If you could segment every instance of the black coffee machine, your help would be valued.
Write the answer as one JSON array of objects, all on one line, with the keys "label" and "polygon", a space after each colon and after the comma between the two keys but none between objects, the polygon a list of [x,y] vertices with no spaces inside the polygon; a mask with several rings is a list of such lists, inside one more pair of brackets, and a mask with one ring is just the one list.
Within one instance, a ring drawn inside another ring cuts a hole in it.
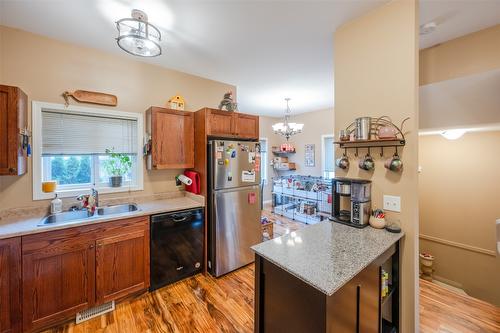
[{"label": "black coffee machine", "polygon": [[330,220],[359,228],[363,228],[368,225],[371,212],[371,181],[362,179],[342,178],[334,178],[332,185],[332,198],[333,196],[332,212]]}]

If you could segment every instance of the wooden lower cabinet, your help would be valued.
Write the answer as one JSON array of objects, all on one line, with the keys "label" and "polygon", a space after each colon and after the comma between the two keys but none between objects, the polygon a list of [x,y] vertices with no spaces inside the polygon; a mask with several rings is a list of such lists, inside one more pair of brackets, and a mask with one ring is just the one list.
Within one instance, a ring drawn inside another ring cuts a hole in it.
[{"label": "wooden lower cabinet", "polygon": [[[95,253],[94,242],[87,237],[70,237],[62,244],[55,246],[48,246],[23,255],[23,327],[25,331],[40,328],[56,322],[94,305],[94,271],[95,265],[94,261]],[[51,237],[49,232],[45,237]]]},{"label": "wooden lower cabinet", "polygon": [[20,292],[21,274],[21,237],[0,240],[0,333],[13,333],[21,331],[21,296]]},{"label": "wooden lower cabinet", "polygon": [[124,297],[132,293],[146,289],[149,285],[149,234],[144,230],[141,230],[131,233],[102,238],[97,240],[96,263],[96,298],[98,303],[103,303]]},{"label": "wooden lower cabinet", "polygon": [[149,285],[149,217],[140,217],[98,224],[90,226],[77,227],[27,236],[23,237],[22,256],[23,330],[27,332],[39,330],[69,319],[77,313],[97,305],[122,298],[136,292],[147,289]]}]

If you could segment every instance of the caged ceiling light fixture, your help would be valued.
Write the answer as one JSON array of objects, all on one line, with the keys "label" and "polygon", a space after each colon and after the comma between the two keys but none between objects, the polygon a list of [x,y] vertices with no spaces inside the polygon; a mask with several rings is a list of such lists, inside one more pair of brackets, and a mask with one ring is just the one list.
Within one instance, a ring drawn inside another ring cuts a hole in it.
[{"label": "caged ceiling light fixture", "polygon": [[289,120],[291,112],[289,105],[290,98],[285,98],[286,104],[286,108],[285,113],[284,122],[277,123],[272,126],[274,133],[284,136],[286,138],[287,142],[291,136],[296,134],[301,133],[304,126],[304,124],[294,123],[290,123]]},{"label": "caged ceiling light fixture", "polygon": [[116,25],[118,32],[118,36],[116,39],[118,45],[121,49],[130,54],[143,57],[152,57],[159,56],[162,52],[160,44],[161,38],[161,32],[155,26],[148,22],[148,17],[146,13],[140,10],[132,9],[131,18],[124,18],[117,21]]}]

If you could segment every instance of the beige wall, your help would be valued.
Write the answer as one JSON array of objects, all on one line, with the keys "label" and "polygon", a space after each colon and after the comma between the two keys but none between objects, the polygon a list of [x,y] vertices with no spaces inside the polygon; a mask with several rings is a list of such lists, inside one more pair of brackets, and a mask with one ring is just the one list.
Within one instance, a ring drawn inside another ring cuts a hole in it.
[{"label": "beige wall", "polygon": [[[329,135],[333,134],[333,123],[334,113],[333,109],[327,109],[300,114],[293,117],[293,122],[302,123],[305,125],[302,133],[290,138],[289,142],[295,145],[297,153],[290,158],[290,162],[295,162],[297,166],[296,174],[316,176],[322,176],[322,144],[321,139],[322,135]],[[305,144],[315,144],[315,167],[309,167],[305,166]]]},{"label": "beige wall", "polygon": [[439,135],[420,136],[419,141],[419,163],[422,168],[419,177],[420,232],[421,236],[420,250],[432,253],[435,257],[437,278],[461,287],[470,295],[500,305],[500,263],[495,256],[496,244],[495,221],[500,218],[500,208],[498,196],[498,186],[500,179],[496,166],[500,164],[500,157],[497,152],[500,144],[500,131],[468,133],[458,140],[448,140]]},{"label": "beige wall", "polygon": [[[167,100],[176,93],[180,93],[186,98],[188,110],[196,110],[205,106],[216,107],[224,92],[231,89],[237,91],[234,86],[147,64],[138,60],[139,58],[126,55],[118,56],[58,41],[22,31],[0,26],[0,63],[1,83],[20,87],[28,94],[30,101],[34,100],[47,102],[64,103],[60,95],[63,91],[80,89],[105,92],[117,95],[118,101],[117,110],[132,112],[143,112],[151,105],[164,106]],[[1,209],[37,204],[46,206],[46,202],[32,202],[32,176],[31,171],[22,177],[0,176],[0,205]],[[180,170],[145,172],[144,179],[144,194],[176,190],[174,177]]]},{"label": "beige wall", "polygon": [[[304,124],[303,132],[290,138],[289,142],[295,145],[297,153],[294,155],[290,155],[289,161],[296,163],[298,169],[294,172],[282,172],[276,173],[272,167],[268,166],[268,174],[270,178],[278,175],[295,174],[317,176],[322,176],[322,167],[321,136],[327,134],[333,134],[333,109],[325,109],[316,111],[304,113],[292,116],[291,121]],[[272,159],[273,155],[270,151],[272,146],[278,146],[286,141],[283,137],[275,134],[272,130],[272,125],[278,122],[281,122],[283,118],[265,117],[260,116],[260,137],[268,139],[269,144],[268,161]],[[305,144],[315,144],[315,167],[309,167],[305,166]],[[271,193],[272,187],[270,183],[264,189],[264,200],[271,200]]]},{"label": "beige wall", "polygon": [[[400,220],[402,228],[406,234],[402,246],[401,294],[402,332],[407,333],[417,332],[418,289],[417,274],[418,197],[417,193],[418,125],[418,7],[416,1],[401,0],[390,2],[359,18],[349,22],[336,31],[334,40],[335,44],[335,111],[334,115],[335,133],[344,128],[358,116],[373,116],[389,115],[396,123],[407,117],[412,119],[406,123],[407,135],[407,143],[401,155],[405,165],[401,174],[385,171],[382,160],[375,151],[376,169],[372,173],[361,171],[354,162],[348,172],[337,170],[338,176],[358,177],[373,180],[373,206],[382,207],[382,194],[400,195],[402,212],[390,214],[389,218]],[[386,158],[393,152],[386,150]],[[350,152],[351,162],[354,156]]]},{"label": "beige wall", "polygon": [[495,69],[500,68],[500,24],[493,27],[488,28],[420,51],[420,85],[424,85],[432,83],[456,78]]}]

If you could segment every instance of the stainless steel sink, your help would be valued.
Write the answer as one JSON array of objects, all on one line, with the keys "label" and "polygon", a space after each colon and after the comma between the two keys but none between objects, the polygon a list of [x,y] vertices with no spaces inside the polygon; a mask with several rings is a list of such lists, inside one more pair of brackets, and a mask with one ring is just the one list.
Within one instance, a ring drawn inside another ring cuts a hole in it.
[{"label": "stainless steel sink", "polygon": [[86,209],[82,210],[68,211],[50,215],[44,218],[38,225],[43,226],[59,223],[57,224],[72,222],[78,220],[90,220],[94,218],[98,217],[121,214],[125,213],[132,212],[139,210],[138,205],[131,203],[127,204],[116,205],[110,206],[98,207],[93,215],[89,215]]},{"label": "stainless steel sink", "polygon": [[138,206],[135,204],[122,204],[120,205],[109,206],[101,207],[97,208],[97,215],[101,216],[108,215],[119,214],[129,212],[133,212],[138,210]]},{"label": "stainless steel sink", "polygon": [[87,219],[91,218],[93,216],[89,216],[87,210],[78,210],[76,211],[68,211],[50,215],[46,217],[41,221],[40,225],[47,225],[57,223],[71,222],[71,221]]}]

